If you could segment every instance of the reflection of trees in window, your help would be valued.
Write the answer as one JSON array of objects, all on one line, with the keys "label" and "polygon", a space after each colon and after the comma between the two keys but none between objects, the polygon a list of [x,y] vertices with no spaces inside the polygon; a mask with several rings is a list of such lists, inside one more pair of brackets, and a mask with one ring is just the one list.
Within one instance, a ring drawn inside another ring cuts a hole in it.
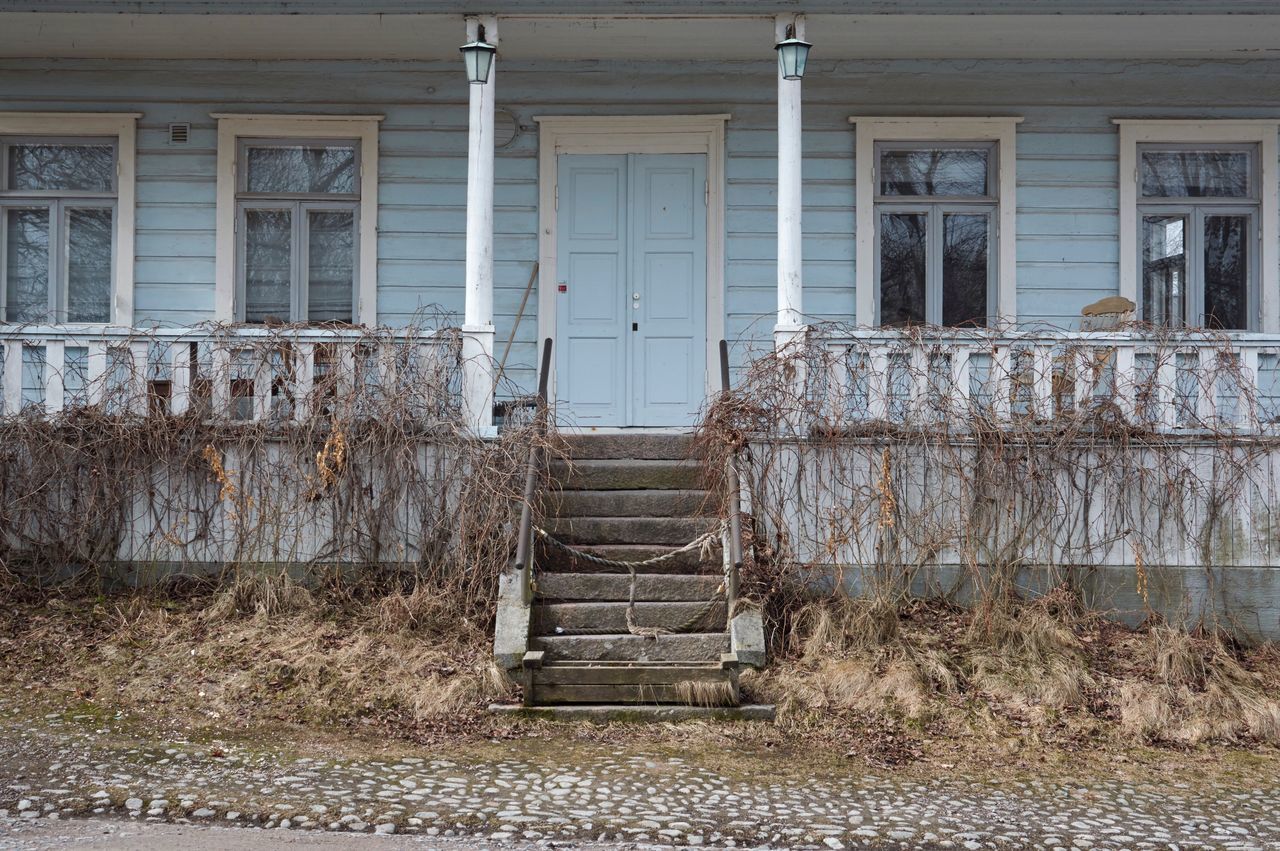
[{"label": "reflection of trees in window", "polygon": [[48,209],[9,209],[6,218],[6,322],[33,322],[47,320],[49,316],[49,215]]},{"label": "reflection of trees in window", "polygon": [[76,322],[104,321],[110,315],[112,256],[114,217],[111,207],[73,209],[68,212],[67,321]]},{"label": "reflection of trees in window", "polygon": [[935,149],[884,150],[880,159],[881,176],[880,194],[886,196],[982,197],[988,195],[988,151],[980,149],[939,150]]},{"label": "reflection of trees in window", "polygon": [[9,163],[7,189],[15,191],[72,191],[106,193],[114,191],[115,163],[114,148],[108,145],[34,144],[14,144],[7,147]]},{"label": "reflection of trees in window", "polygon": [[1218,330],[1248,330],[1251,321],[1254,271],[1250,255],[1257,238],[1258,202],[1252,174],[1255,149],[1229,146],[1219,150],[1164,149],[1140,147],[1142,201],[1138,207],[1143,238],[1141,303],[1145,321],[1172,326],[1201,326]]},{"label": "reflection of trees in window", "polygon": [[1248,328],[1248,273],[1247,242],[1248,218],[1240,216],[1207,216],[1205,220],[1205,300],[1204,311],[1206,327],[1221,330]]},{"label": "reflection of trees in window", "polygon": [[5,254],[0,270],[5,298],[4,319],[16,322],[107,322],[111,314],[115,232],[116,147],[108,141],[10,140],[3,145],[4,159],[0,197],[0,212],[4,216]]},{"label": "reflection of trees in window", "polygon": [[883,145],[877,148],[879,191],[879,252],[880,320],[883,325],[934,323],[950,325],[984,325],[988,322],[991,281],[990,258],[993,216],[997,205],[990,192],[991,145],[920,147]]},{"label": "reflection of trees in window", "polygon": [[881,276],[881,324],[888,327],[926,323],[927,229],[928,215],[912,213],[908,214],[889,214],[881,217]]},{"label": "reflection of trees in window", "polygon": [[1243,198],[1249,196],[1250,155],[1245,151],[1146,151],[1142,158],[1142,191],[1144,197],[1182,198],[1187,197],[1224,197]]},{"label": "reflection of trees in window", "polygon": [[239,202],[246,228],[241,245],[241,274],[244,285],[244,321],[354,322],[356,220],[359,194],[358,147],[355,143],[282,145],[248,141],[243,148],[247,171]]},{"label": "reflection of trees in window", "polygon": [[942,309],[942,323],[947,326],[976,325],[981,326],[987,323],[989,280],[989,218],[987,214],[956,214],[944,214]]},{"label": "reflection of trees in window", "polygon": [[271,146],[267,147],[249,147],[248,152],[248,172],[247,191],[255,193],[351,194],[356,192],[356,176],[355,149],[348,147],[299,147]]}]

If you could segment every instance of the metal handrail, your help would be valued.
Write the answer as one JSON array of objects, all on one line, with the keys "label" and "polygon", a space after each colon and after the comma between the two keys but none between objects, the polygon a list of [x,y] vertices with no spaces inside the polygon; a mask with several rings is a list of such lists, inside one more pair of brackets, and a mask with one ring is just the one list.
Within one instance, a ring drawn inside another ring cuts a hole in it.
[{"label": "metal handrail", "polygon": [[538,480],[545,461],[543,442],[548,430],[548,383],[553,342],[551,338],[546,338],[543,345],[537,397],[537,409],[535,415],[535,440],[529,451],[527,464],[523,503],[513,568],[521,580],[525,603],[531,602],[532,588],[533,536],[533,507],[537,496]]},{"label": "metal handrail", "polygon": [[[738,470],[738,450],[736,446],[730,456],[726,476],[726,481],[729,492],[728,572],[726,578],[726,594],[727,610],[731,618],[739,593],[739,576],[743,562],[741,508],[741,491]],[[726,341],[722,339],[719,343],[720,364],[722,395],[726,396],[731,392],[728,346]]]}]

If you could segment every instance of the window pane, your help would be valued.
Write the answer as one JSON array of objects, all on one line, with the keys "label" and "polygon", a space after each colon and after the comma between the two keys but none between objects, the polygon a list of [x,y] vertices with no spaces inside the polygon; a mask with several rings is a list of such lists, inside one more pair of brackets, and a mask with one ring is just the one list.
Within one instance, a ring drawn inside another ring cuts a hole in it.
[{"label": "window pane", "polygon": [[1250,197],[1250,154],[1246,151],[1144,151],[1142,155],[1142,191],[1144,197]]},{"label": "window pane", "polygon": [[247,187],[250,192],[275,193],[355,194],[357,173],[354,147],[298,146],[249,147],[247,151],[248,169]]},{"label": "window pane", "polygon": [[1142,306],[1144,319],[1154,324],[1181,326],[1184,322],[1184,312],[1187,265],[1185,249],[1187,218],[1179,216],[1149,216],[1143,218],[1144,241]]},{"label": "window pane", "polygon": [[114,148],[107,145],[26,144],[8,146],[8,175],[7,188],[20,191],[44,190],[110,192],[114,190],[115,164]]},{"label": "window pane", "polygon": [[989,216],[985,214],[944,214],[943,252],[942,321],[945,326],[985,325],[988,317]]},{"label": "window pane", "polygon": [[50,211],[46,209],[9,209],[5,217],[6,254],[5,261],[6,285],[6,320],[12,322],[48,321],[51,317],[49,310],[49,238]]},{"label": "window pane", "polygon": [[880,194],[887,196],[960,196],[967,197],[988,195],[988,168],[989,150],[985,149],[907,149],[882,151],[880,162]]},{"label": "window pane", "polygon": [[1205,216],[1204,270],[1205,274],[1204,310],[1206,327],[1221,330],[1248,330],[1248,270],[1249,216]]},{"label": "window pane", "polygon": [[113,211],[109,208],[82,208],[69,210],[67,217],[68,226],[67,245],[68,272],[67,287],[67,320],[71,322],[107,322],[110,317],[113,229]]},{"label": "window pane", "polygon": [[881,240],[880,311],[881,325],[888,326],[925,323],[926,319],[925,309],[927,241],[927,213],[896,213],[881,215]]},{"label": "window pane", "polygon": [[249,210],[245,212],[246,232],[245,263],[245,318],[246,322],[287,321],[291,320],[291,291],[292,227],[291,212],[287,210]]},{"label": "window pane", "polygon": [[347,211],[313,211],[308,214],[308,320],[353,322],[354,252],[354,213]]}]

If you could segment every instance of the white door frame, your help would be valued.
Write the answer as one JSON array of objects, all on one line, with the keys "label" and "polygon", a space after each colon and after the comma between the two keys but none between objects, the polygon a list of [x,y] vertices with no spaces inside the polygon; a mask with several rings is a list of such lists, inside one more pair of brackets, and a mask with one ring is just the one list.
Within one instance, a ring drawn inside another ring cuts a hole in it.
[{"label": "white door frame", "polygon": [[[707,158],[707,196],[706,353],[705,384],[708,396],[718,391],[718,344],[724,333],[724,253],[725,127],[729,114],[694,115],[534,116],[539,126],[539,229],[538,342],[557,335],[556,291],[561,278],[557,269],[558,161],[559,154],[705,154]],[[553,357],[550,377],[551,397],[555,399],[555,361]]]}]

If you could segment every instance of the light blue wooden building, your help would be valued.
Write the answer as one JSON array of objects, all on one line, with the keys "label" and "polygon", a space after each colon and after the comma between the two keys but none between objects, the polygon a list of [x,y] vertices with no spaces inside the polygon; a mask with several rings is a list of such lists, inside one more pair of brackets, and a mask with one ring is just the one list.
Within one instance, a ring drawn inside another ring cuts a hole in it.
[{"label": "light blue wooden building", "polygon": [[[0,140],[4,318],[11,323],[180,327],[202,322],[327,321],[401,325],[437,305],[464,327],[468,354],[502,360],[503,396],[533,386],[538,338],[557,340],[554,392],[564,421],[595,427],[686,426],[718,382],[714,347],[725,337],[738,355],[820,320],[870,326],[908,322],[1012,324],[1020,328],[1078,329],[1083,307],[1110,295],[1132,299],[1139,319],[1241,332],[1262,343],[1280,330],[1280,254],[1277,134],[1280,118],[1280,9],[1266,0],[1214,0],[1176,5],[1150,0],[943,0],[671,3],[664,0],[498,0],[482,5],[445,2],[0,0]],[[814,45],[802,80],[782,79],[774,46],[790,33]],[[486,84],[469,83],[458,45],[482,39],[498,48]],[[470,406],[481,429],[493,422],[486,389],[497,363],[473,369]]]}]

